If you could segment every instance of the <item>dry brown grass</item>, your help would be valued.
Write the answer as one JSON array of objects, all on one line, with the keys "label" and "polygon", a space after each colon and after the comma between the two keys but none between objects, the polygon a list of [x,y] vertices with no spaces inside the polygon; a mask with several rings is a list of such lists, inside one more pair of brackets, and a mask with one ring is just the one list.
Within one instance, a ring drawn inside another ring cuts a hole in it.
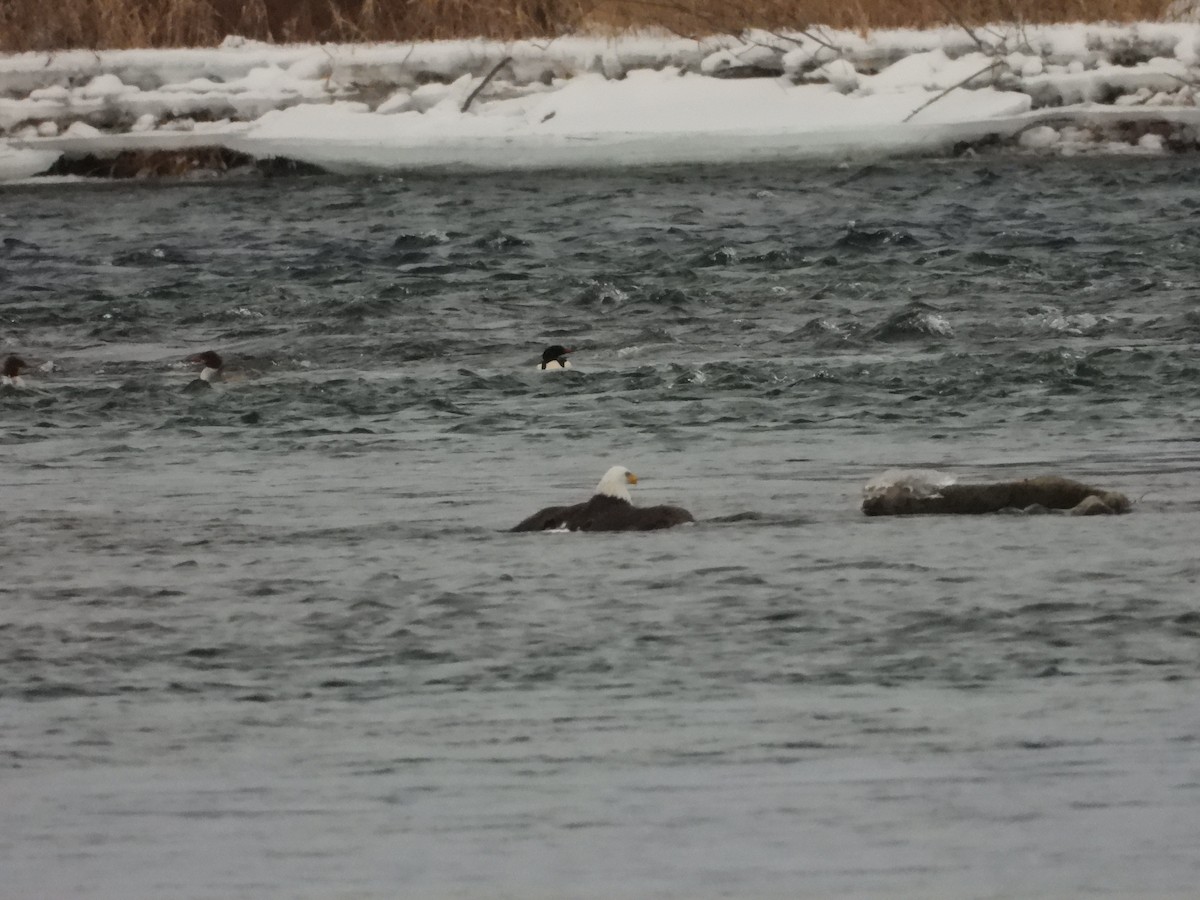
[{"label": "dry brown grass", "polygon": [[272,42],[442,39],[475,36],[496,38],[545,37],[580,31],[612,31],[641,26],[661,26],[684,36],[737,31],[748,27],[795,28],[819,24],[862,31],[879,28],[1014,21],[1036,22],[1148,20],[1160,17],[1168,0],[905,0],[713,0],[453,0],[69,0],[55,4],[46,0],[0,0],[0,51],[79,48],[102,49],[143,46],[209,46],[230,33]]}]

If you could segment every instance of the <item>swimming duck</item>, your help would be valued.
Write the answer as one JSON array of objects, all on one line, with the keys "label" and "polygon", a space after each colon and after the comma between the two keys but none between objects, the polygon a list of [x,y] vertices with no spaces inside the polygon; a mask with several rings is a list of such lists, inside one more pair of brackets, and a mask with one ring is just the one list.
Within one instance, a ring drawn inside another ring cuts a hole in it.
[{"label": "swimming duck", "polygon": [[186,361],[190,363],[203,365],[199,375],[184,387],[184,391],[189,393],[209,390],[214,382],[224,382],[223,367],[224,363],[220,355],[211,349],[189,357]]},{"label": "swimming duck", "polygon": [[563,370],[572,368],[571,362],[565,357],[574,352],[574,348],[570,348],[559,345],[551,345],[544,350],[538,369],[542,371],[552,371]]},{"label": "swimming duck", "polygon": [[5,359],[0,377],[0,385],[21,388],[24,384],[22,373],[30,367],[24,360],[14,355],[10,355]]}]

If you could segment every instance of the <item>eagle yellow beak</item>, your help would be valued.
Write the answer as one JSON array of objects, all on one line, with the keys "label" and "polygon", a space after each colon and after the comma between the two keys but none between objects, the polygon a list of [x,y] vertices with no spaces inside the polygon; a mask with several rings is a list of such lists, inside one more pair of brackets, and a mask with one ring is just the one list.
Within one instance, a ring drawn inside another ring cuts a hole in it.
[{"label": "eagle yellow beak", "polygon": [[626,480],[628,484],[635,485],[638,483],[638,478],[635,474],[631,472],[626,472]]}]

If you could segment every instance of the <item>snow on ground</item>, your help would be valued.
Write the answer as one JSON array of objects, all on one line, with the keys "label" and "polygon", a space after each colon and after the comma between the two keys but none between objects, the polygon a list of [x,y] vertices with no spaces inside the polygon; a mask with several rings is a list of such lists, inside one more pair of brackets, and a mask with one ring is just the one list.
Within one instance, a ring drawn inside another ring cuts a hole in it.
[{"label": "snow on ground", "polygon": [[275,46],[230,37],[217,49],[36,53],[0,56],[0,179],[24,178],[47,170],[61,156],[113,156],[120,152],[220,147],[258,158],[285,157],[336,171],[394,171],[431,166],[497,169],[551,166],[593,166],[774,159],[875,157],[906,153],[943,153],[996,139],[1022,152],[1155,152],[1200,148],[1200,24],[1142,23],[1134,25],[1005,26],[879,31],[866,35],[822,29],[780,34],[757,32],[695,40],[653,34],[503,43],[478,40],[405,44]]}]

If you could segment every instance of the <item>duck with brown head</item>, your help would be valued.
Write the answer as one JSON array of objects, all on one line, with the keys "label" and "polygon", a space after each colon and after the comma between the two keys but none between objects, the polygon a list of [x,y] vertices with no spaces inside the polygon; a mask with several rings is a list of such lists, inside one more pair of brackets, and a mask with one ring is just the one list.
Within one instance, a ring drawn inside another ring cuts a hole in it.
[{"label": "duck with brown head", "polygon": [[24,385],[22,375],[29,367],[25,361],[15,355],[9,355],[4,361],[2,371],[0,375],[0,385],[20,388]]},{"label": "duck with brown head", "polygon": [[198,364],[202,366],[198,376],[184,387],[184,391],[189,393],[206,391],[211,389],[213,383],[224,381],[223,368],[224,364],[222,358],[214,351],[208,350],[190,357],[186,361],[193,364]]}]

